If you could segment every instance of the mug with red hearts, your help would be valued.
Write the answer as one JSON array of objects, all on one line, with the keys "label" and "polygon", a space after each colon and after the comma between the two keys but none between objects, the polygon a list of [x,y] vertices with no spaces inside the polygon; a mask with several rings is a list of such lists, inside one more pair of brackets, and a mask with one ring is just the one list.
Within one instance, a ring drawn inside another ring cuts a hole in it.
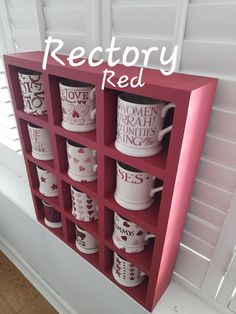
[{"label": "mug with red hearts", "polygon": [[96,113],[95,102],[95,87],[89,84],[84,83],[77,81],[66,79],[59,83],[61,100],[62,110],[62,126],[66,129],[75,132],[85,132],[94,130],[96,127],[95,117]]},{"label": "mug with red hearts", "polygon": [[44,209],[44,214],[45,216],[44,221],[46,225],[52,228],[59,228],[62,226],[61,215],[58,211],[57,211],[49,204],[44,201],[42,201]]},{"label": "mug with red hearts", "polygon": [[47,114],[47,108],[45,100],[44,89],[44,87],[42,79],[42,74],[39,72],[34,71],[25,69],[23,69],[18,72],[18,74],[24,105],[24,111],[29,114],[34,115],[43,115]]},{"label": "mug with red hearts", "polygon": [[68,176],[72,178],[74,180],[78,182],[88,182],[95,181],[97,178],[97,171],[96,152],[95,150],[88,148],[78,143],[74,142],[70,140],[67,140],[66,145],[67,149],[68,165],[69,165],[68,172]]},{"label": "mug with red hearts", "polygon": [[93,221],[98,219],[98,208],[97,203],[94,199],[90,197],[85,193],[71,186],[72,207],[72,215],[77,219],[80,221],[88,222]]},{"label": "mug with red hearts", "polygon": [[156,179],[147,173],[127,165],[120,162],[117,162],[116,190],[115,191],[114,197],[117,203],[121,206],[127,209],[132,210],[142,210],[147,208],[153,204],[154,198],[154,194],[162,190],[163,188],[162,186],[154,188],[155,180]]},{"label": "mug with red hearts", "polygon": [[112,237],[114,243],[118,248],[123,250],[128,253],[135,253],[143,251],[145,247],[148,243],[148,239],[156,237],[152,234],[149,234],[147,231],[140,227],[136,224],[120,216],[116,213],[114,215],[114,229]]},{"label": "mug with red hearts", "polygon": [[86,254],[92,254],[97,252],[98,250],[98,242],[96,238],[88,232],[84,230],[84,229],[77,225],[75,225],[76,227],[76,241],[75,243],[78,250]]},{"label": "mug with red hearts", "polygon": [[160,152],[162,148],[162,144],[161,142],[165,134],[171,131],[172,126],[169,126],[163,129],[164,120],[169,109],[176,107],[171,103],[168,104],[163,101],[133,94],[124,93],[118,96],[117,115],[117,134],[115,143],[116,149],[127,155],[139,157],[145,157],[154,155]]},{"label": "mug with red hearts", "polygon": [[39,166],[36,166],[39,183],[39,192],[44,195],[50,197],[54,197],[58,195],[57,183],[56,176],[50,172],[44,169]]},{"label": "mug with red hearts", "polygon": [[40,127],[32,123],[28,123],[28,130],[31,144],[32,148],[32,156],[37,159],[42,160],[51,160],[53,159],[52,146],[51,148],[50,134],[48,130]]},{"label": "mug with red hearts", "polygon": [[129,287],[133,287],[138,285],[142,283],[145,278],[145,273],[141,272],[138,268],[128,261],[122,258],[115,252],[114,253],[114,257],[113,261],[112,272],[113,276],[118,283],[124,286]]}]

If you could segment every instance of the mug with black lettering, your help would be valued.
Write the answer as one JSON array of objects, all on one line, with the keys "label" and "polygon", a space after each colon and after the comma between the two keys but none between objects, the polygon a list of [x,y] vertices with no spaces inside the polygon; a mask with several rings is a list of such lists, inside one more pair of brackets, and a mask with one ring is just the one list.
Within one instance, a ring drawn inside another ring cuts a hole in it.
[{"label": "mug with black lettering", "polygon": [[59,83],[61,100],[62,110],[62,127],[70,131],[77,132],[85,132],[94,130],[96,127],[95,117],[96,113],[95,102],[95,87],[92,85],[77,81],[66,79]]},{"label": "mug with black lettering", "polygon": [[75,225],[76,229],[76,239],[75,243],[78,250],[86,254],[93,254],[97,252],[99,248],[98,246],[98,242],[96,238],[93,235],[86,231],[84,229],[77,225]]},{"label": "mug with black lettering", "polygon": [[114,243],[118,248],[123,250],[128,253],[135,253],[143,251],[145,247],[148,243],[149,239],[156,237],[152,234],[149,234],[147,231],[136,224],[115,213],[114,216],[114,229],[112,238]]},{"label": "mug with black lettering", "polygon": [[119,151],[127,155],[139,157],[145,157],[157,154],[162,150],[162,140],[165,134],[171,131],[172,126],[169,126],[163,129],[164,120],[169,109],[176,107],[171,103],[167,103],[163,101],[133,94],[124,93],[118,96],[117,115],[117,132],[115,146]]},{"label": "mug with black lettering", "polygon": [[156,178],[147,173],[117,161],[116,166],[117,171],[116,182],[116,189],[114,195],[116,202],[121,206],[127,209],[132,210],[142,210],[147,208],[153,204],[154,198],[154,194],[162,190],[163,188],[162,186],[158,187],[154,187],[155,181]]},{"label": "mug with black lettering", "polygon": [[47,114],[47,108],[45,100],[43,80],[42,79],[42,74],[39,72],[34,71],[30,70],[23,69],[18,72],[18,74],[24,105],[24,111],[29,114],[34,115],[43,115]]}]

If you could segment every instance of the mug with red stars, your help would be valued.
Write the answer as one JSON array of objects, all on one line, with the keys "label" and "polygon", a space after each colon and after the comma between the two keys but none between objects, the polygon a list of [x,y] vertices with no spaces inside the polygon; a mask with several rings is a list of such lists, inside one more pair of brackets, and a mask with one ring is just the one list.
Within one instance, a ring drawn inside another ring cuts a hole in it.
[{"label": "mug with red stars", "polygon": [[113,261],[112,272],[113,276],[118,283],[124,286],[129,287],[133,287],[138,285],[142,283],[145,278],[145,273],[141,272],[138,268],[128,261],[122,258],[115,252],[114,253],[114,257]]},{"label": "mug with red stars", "polygon": [[48,197],[53,197],[58,196],[57,181],[55,175],[48,171],[38,166],[37,167],[36,166],[39,183],[39,192],[44,195]]},{"label": "mug with red stars", "polygon": [[66,145],[67,149],[68,165],[69,165],[68,170],[68,176],[74,180],[78,182],[88,182],[95,181],[97,178],[97,171],[96,152],[95,150],[88,148],[78,143],[74,142],[70,140],[67,140]]},{"label": "mug with red stars", "polygon": [[80,221],[88,222],[93,221],[98,219],[98,207],[96,201],[85,193],[71,186],[72,207],[72,215],[77,219]]},{"label": "mug with red stars", "polygon": [[24,105],[24,111],[29,114],[34,115],[43,115],[47,114],[47,108],[45,100],[44,89],[44,87],[42,79],[42,74],[38,72],[30,70],[24,69],[23,69],[18,72],[18,74]]},{"label": "mug with red stars", "polygon": [[45,216],[44,221],[46,225],[52,228],[58,228],[62,227],[62,225],[61,216],[59,212],[55,210],[52,206],[44,201],[42,201],[44,209],[44,214]]},{"label": "mug with red stars", "polygon": [[116,213],[114,215],[114,229],[112,237],[114,243],[118,248],[123,250],[128,253],[135,253],[143,251],[145,247],[148,243],[149,239],[156,237],[152,234],[149,234],[146,230],[140,227],[136,224],[120,216]]},{"label": "mug with red stars", "polygon": [[59,82],[61,100],[62,108],[62,127],[70,131],[77,132],[85,132],[94,130],[96,127],[95,117],[96,113],[95,102],[95,87],[89,84],[84,83],[72,80],[67,79]]}]

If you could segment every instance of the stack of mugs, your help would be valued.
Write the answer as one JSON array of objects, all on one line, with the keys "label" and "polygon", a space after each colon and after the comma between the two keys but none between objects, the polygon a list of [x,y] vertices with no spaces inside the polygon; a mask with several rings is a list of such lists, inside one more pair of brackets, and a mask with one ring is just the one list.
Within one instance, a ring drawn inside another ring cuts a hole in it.
[{"label": "stack of mugs", "polygon": [[[41,73],[23,69],[18,72],[19,81],[23,99],[24,107],[24,112],[30,115],[47,115],[47,106],[45,100],[44,86]],[[40,127],[32,123],[27,124],[32,151],[32,156],[36,159],[44,161],[53,159],[52,148],[50,138],[50,134],[48,130]],[[38,166],[37,167],[37,172],[39,183],[39,189],[40,193],[48,197],[53,197],[58,196],[57,183],[55,175],[44,169]],[[60,213],[55,210],[51,205],[43,201],[41,202],[44,209],[44,220],[46,225],[52,228],[60,228],[62,224]]]},{"label": "stack of mugs", "polygon": [[[172,125],[163,129],[164,120],[169,109],[174,108],[174,104],[146,97],[125,93],[118,96],[117,113],[117,132],[115,144],[116,149],[122,153],[130,156],[141,157],[146,157],[158,154],[162,149],[162,140],[164,135],[171,131]],[[132,167],[120,162],[116,162],[116,189],[114,195],[116,202],[121,206],[126,209],[134,211],[144,210],[150,207],[154,201],[154,195],[162,190],[163,186],[155,187],[156,178],[145,172]],[[114,216],[114,229],[112,237],[114,243],[116,247],[128,253],[134,253],[141,252],[148,243],[150,238],[154,238],[154,236],[136,224],[115,213]],[[112,270],[114,278],[121,284],[128,287],[138,285],[144,280],[145,276],[138,268],[114,253],[114,261]],[[119,270],[121,265],[121,273]]]}]

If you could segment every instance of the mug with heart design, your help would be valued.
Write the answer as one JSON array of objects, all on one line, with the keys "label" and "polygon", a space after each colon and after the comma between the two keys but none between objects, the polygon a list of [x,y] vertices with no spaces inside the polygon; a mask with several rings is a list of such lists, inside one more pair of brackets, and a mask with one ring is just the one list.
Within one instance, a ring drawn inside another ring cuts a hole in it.
[{"label": "mug with heart design", "polygon": [[61,100],[62,110],[62,126],[66,129],[70,131],[77,132],[85,132],[94,130],[96,127],[95,117],[96,113],[95,102],[95,87],[89,84],[73,80],[65,79],[59,83]]},{"label": "mug with heart design", "polygon": [[32,156],[37,159],[40,160],[51,160],[53,159],[52,146],[51,148],[50,134],[48,130],[40,127],[32,123],[28,123],[28,130],[31,144],[32,148]]},{"label": "mug with heart design", "polygon": [[171,131],[172,126],[169,126],[163,129],[164,120],[169,109],[176,107],[171,103],[167,103],[159,100],[132,94],[124,93],[118,96],[117,115],[117,134],[115,144],[116,148],[121,152],[130,156],[143,157],[152,156],[159,153],[162,148],[162,140],[165,134]]},{"label": "mug with heart design", "polygon": [[44,97],[44,87],[42,79],[42,74],[39,72],[34,71],[25,69],[23,69],[18,72],[18,74],[24,105],[24,112],[25,112],[32,115],[43,115],[47,114],[47,108],[46,103]]},{"label": "mug with heart design", "polygon": [[154,198],[154,194],[162,190],[164,186],[156,187],[154,189],[155,180],[156,178],[152,176],[145,172],[143,172],[120,162],[116,162],[117,167],[116,188],[114,195],[116,202],[121,206],[127,209],[132,210],[142,210],[147,208],[153,204]]},{"label": "mug with heart design", "polygon": [[94,199],[90,197],[85,193],[71,186],[72,207],[72,215],[77,219],[80,221],[88,222],[93,221],[98,219],[98,208],[97,203]]},{"label": "mug with heart design", "polygon": [[58,228],[62,227],[61,214],[52,207],[51,205],[44,201],[42,201],[44,209],[44,214],[45,216],[44,221],[46,225],[52,228]]},{"label": "mug with heart design", "polygon": [[147,231],[140,227],[136,224],[115,213],[114,216],[114,229],[112,237],[114,243],[118,248],[123,250],[128,253],[135,253],[143,251],[145,247],[148,243],[148,239],[156,237],[152,234],[149,234]]},{"label": "mug with heart design", "polygon": [[84,230],[84,229],[77,225],[75,225],[76,229],[76,241],[75,243],[78,250],[86,254],[92,254],[97,252],[98,250],[98,242],[96,238],[88,232]]},{"label": "mug with heart design", "polygon": [[44,169],[38,166],[37,167],[36,166],[39,183],[39,192],[44,195],[49,197],[53,197],[58,196],[57,181],[55,175]]},{"label": "mug with heart design", "polygon": [[115,252],[114,253],[112,272],[113,276],[118,283],[124,286],[129,287],[133,287],[138,285],[142,283],[145,278],[145,273],[141,272],[138,268],[128,261],[122,258]]},{"label": "mug with heart design", "polygon": [[74,180],[78,182],[88,182],[95,181],[97,178],[97,170],[96,155],[96,151],[92,149],[86,147],[78,143],[74,142],[70,140],[67,140],[66,145],[67,149],[68,165],[69,165],[68,172],[68,176],[72,178]]}]

